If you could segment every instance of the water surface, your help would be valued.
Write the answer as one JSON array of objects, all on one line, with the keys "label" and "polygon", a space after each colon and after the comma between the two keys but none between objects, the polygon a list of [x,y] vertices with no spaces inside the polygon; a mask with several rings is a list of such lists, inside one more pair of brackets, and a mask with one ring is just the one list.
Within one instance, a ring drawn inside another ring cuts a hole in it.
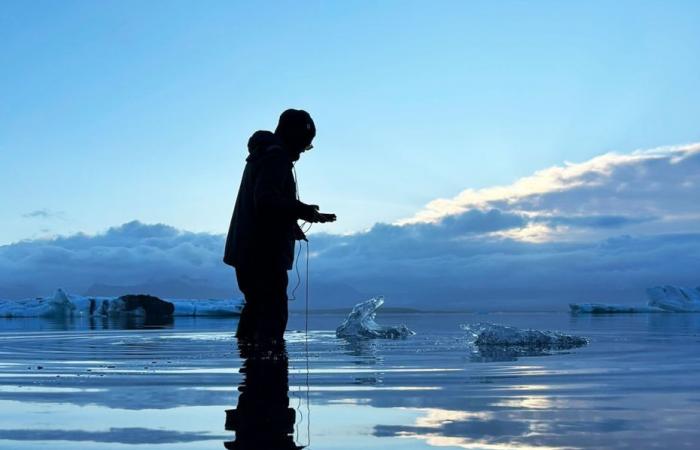
[{"label": "water surface", "polygon": [[[260,405],[269,405],[280,418],[267,424],[269,435],[290,435],[290,444],[318,449],[412,449],[443,448],[489,449],[566,448],[698,448],[700,407],[700,314],[665,314],[593,316],[571,316],[565,313],[515,314],[384,314],[377,321],[387,324],[404,322],[418,334],[404,341],[349,342],[335,338],[333,330],[343,319],[342,315],[311,315],[307,340],[303,315],[292,314],[287,340],[287,358],[261,362],[242,359],[234,335],[235,319],[178,318],[170,324],[151,324],[104,321],[57,321],[22,319],[0,320],[0,449],[194,449],[245,448],[244,432],[237,436],[233,429],[244,426]],[[471,351],[458,324],[483,321],[542,329],[554,329],[591,338],[587,347],[550,355],[480,354]],[[242,391],[254,401],[239,400],[239,389],[247,375]]]}]

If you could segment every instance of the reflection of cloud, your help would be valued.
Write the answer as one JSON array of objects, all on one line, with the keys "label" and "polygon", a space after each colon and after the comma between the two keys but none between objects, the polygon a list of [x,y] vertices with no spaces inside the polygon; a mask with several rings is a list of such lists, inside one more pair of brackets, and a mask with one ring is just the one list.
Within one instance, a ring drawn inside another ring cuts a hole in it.
[{"label": "reflection of cloud", "polygon": [[426,408],[410,409],[424,414],[416,419],[413,426],[377,425],[373,434],[380,436],[390,436],[411,439],[419,439],[434,447],[457,447],[467,449],[509,450],[546,449],[561,449],[573,447],[548,446],[541,443],[531,444],[524,442],[524,437],[532,435],[537,427],[537,421],[530,422],[499,419],[493,411],[461,411],[432,408]]},{"label": "reflection of cloud", "polygon": [[513,397],[502,400],[495,404],[495,406],[499,406],[513,408],[538,409],[548,409],[553,407],[552,400],[545,396],[522,396],[518,397]]},{"label": "reflection of cloud", "polygon": [[437,428],[448,422],[462,421],[475,419],[480,420],[487,420],[492,418],[492,413],[488,412],[457,411],[434,408],[422,408],[417,410],[423,412],[425,415],[416,419],[415,425],[421,427]]},{"label": "reflection of cloud", "polygon": [[0,439],[19,441],[65,441],[80,442],[85,441],[106,443],[133,444],[159,444],[192,442],[216,439],[225,439],[229,436],[215,435],[204,432],[182,432],[169,430],[140,428],[110,428],[106,431],[63,430],[57,429],[18,429],[0,430]]},{"label": "reflection of cloud", "polygon": [[483,440],[477,440],[471,441],[463,438],[434,435],[412,435],[409,433],[398,435],[401,437],[421,439],[425,441],[427,445],[435,447],[457,447],[465,449],[483,450],[557,450],[572,449],[577,448],[572,446],[560,447],[546,446],[537,444],[533,445],[523,444],[515,442],[493,443]]}]

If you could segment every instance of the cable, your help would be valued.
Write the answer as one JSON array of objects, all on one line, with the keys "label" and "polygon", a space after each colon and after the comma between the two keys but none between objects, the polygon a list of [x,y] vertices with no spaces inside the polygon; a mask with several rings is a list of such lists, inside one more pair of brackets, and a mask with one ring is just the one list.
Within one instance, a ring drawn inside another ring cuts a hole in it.
[{"label": "cable", "polygon": [[[301,276],[299,270],[299,257],[301,253],[302,247],[301,243],[300,242],[299,248],[296,255],[295,262],[295,271],[297,276],[297,280],[296,284],[292,290],[292,294],[290,299],[288,300],[290,301],[294,301],[296,300],[296,296],[295,294],[301,282]],[[308,247],[308,241],[307,243],[307,249]]]},{"label": "cable", "polygon": [[310,420],[310,406],[309,393],[310,389],[309,380],[309,361],[308,338],[308,328],[309,306],[309,242],[306,240],[306,284],[305,288],[306,292],[305,299],[306,303],[305,312],[305,342],[306,364],[306,388],[307,422],[307,446],[311,447]]},{"label": "cable", "polygon": [[[295,262],[295,271],[297,278],[296,284],[292,290],[291,297],[288,301],[296,301],[296,291],[299,287],[301,283],[301,275],[299,269],[299,258],[301,253],[302,247],[301,242],[296,253]],[[313,224],[305,221],[301,225],[303,234],[305,234],[310,230]],[[306,241],[307,251],[307,261],[308,259],[308,240]],[[306,278],[308,284],[308,263],[307,266],[307,271]],[[304,229],[302,228],[308,224],[308,228]]]},{"label": "cable", "polygon": [[[309,241],[305,239],[306,245],[306,254],[305,305],[305,325],[304,342],[306,370],[306,377],[305,381],[306,387],[306,408],[307,412],[306,416],[307,424],[307,447],[311,447],[310,418],[310,397],[309,368],[309,359],[308,336],[309,329],[308,325],[309,321],[309,258],[310,254],[309,247]],[[296,297],[295,293],[301,282],[301,276],[298,267],[302,244],[300,243],[299,249],[297,253],[295,264],[295,269],[297,276],[297,283],[292,291],[292,297],[289,301],[295,301]],[[299,202],[299,192],[295,166],[293,163],[292,167],[295,186],[295,191],[296,198]],[[305,221],[300,225],[304,234],[308,233],[313,224]],[[298,411],[300,416],[300,420],[303,420],[303,415],[299,404]],[[295,433],[298,441],[298,428]],[[308,228],[302,229],[308,223]]]}]

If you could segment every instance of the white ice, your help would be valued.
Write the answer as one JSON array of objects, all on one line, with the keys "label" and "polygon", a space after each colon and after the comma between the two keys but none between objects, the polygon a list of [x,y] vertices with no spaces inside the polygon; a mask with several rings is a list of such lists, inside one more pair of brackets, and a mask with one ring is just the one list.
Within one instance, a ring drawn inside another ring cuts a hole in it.
[{"label": "white ice", "polygon": [[544,331],[529,329],[519,329],[515,327],[488,323],[476,323],[474,324],[464,324],[460,326],[463,330],[467,331],[470,344],[480,347],[499,346],[511,346],[542,350],[558,350],[574,348],[583,346],[587,344],[587,340],[582,337],[569,335],[553,331]]},{"label": "white ice", "polygon": [[174,316],[236,316],[240,315],[244,303],[243,300],[229,299],[163,299],[174,304]]},{"label": "white ice", "polygon": [[641,306],[632,306],[612,304],[585,303],[583,304],[569,304],[572,313],[595,314],[624,313],[639,313],[660,312],[664,312],[664,310],[657,307]]},{"label": "white ice", "polygon": [[[142,308],[129,311],[125,311],[125,302],[119,298],[105,297],[90,297],[68,294],[63,289],[58,289],[53,297],[25,299],[19,300],[0,300],[0,317],[36,317],[115,316],[124,315],[137,316],[145,314]],[[161,299],[174,305],[173,316],[234,316],[240,314],[243,304],[243,300],[225,299],[218,300],[212,299],[207,300],[189,299]]]},{"label": "white ice", "polygon": [[376,311],[384,302],[383,296],[378,296],[361,303],[355,305],[349,315],[337,329],[335,334],[339,337],[363,339],[374,338],[384,338],[393,339],[404,338],[416,334],[403,324],[396,326],[384,326],[380,325],[375,322]]},{"label": "white ice", "polygon": [[686,288],[667,285],[648,288],[647,291],[648,301],[647,306],[632,306],[609,304],[586,303],[580,304],[570,304],[571,313],[638,313],[661,312],[700,312],[700,288]]},{"label": "white ice", "polygon": [[667,285],[654,287],[647,289],[647,294],[649,298],[649,306],[661,308],[666,311],[679,312],[700,312],[700,288],[684,288]]}]

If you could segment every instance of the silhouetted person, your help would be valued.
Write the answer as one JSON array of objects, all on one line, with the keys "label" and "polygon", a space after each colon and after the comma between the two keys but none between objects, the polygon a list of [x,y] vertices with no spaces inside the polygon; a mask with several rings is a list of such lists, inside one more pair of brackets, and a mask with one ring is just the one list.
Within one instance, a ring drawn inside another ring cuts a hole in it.
[{"label": "silhouetted person", "polygon": [[283,342],[273,347],[255,346],[239,342],[240,355],[244,361],[240,371],[244,376],[239,388],[240,393],[236,409],[226,411],[226,430],[237,432],[235,441],[224,442],[224,447],[233,450],[297,450],[303,448],[295,444],[293,437],[296,414],[294,409],[289,407],[288,387],[288,358]]},{"label": "silhouetted person", "polygon": [[235,267],[238,285],[245,298],[245,304],[239,321],[237,338],[253,341],[282,340],[288,316],[287,301],[288,270],[293,266],[295,240],[307,239],[296,221],[301,220],[312,223],[335,221],[335,215],[319,213],[319,206],[306,204],[298,200],[296,182],[293,171],[294,164],[303,152],[311,149],[316,132],[314,123],[307,111],[290,109],[282,112],[275,132],[257,131],[248,140],[249,153],[240,186],[226,242],[224,262]]}]

